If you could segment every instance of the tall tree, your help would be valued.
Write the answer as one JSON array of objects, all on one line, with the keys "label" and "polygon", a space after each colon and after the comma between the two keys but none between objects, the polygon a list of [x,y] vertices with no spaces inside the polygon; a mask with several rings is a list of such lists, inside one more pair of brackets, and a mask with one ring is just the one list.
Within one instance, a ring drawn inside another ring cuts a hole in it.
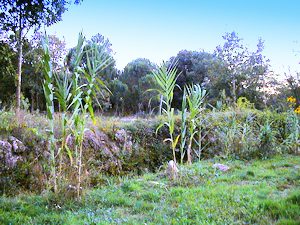
[{"label": "tall tree", "polygon": [[178,78],[176,82],[180,88],[175,88],[174,93],[174,100],[172,104],[174,108],[181,108],[181,103],[183,94],[184,86],[188,84],[190,85],[195,84],[199,84],[202,86],[206,86],[210,78],[209,77],[210,74],[209,71],[216,60],[213,54],[202,51],[194,51],[182,50],[175,55],[177,56],[169,58],[169,62],[177,61],[177,68],[178,74],[182,74]]},{"label": "tall tree", "polygon": [[[0,24],[2,30],[13,33],[15,37],[18,54],[17,84],[16,95],[16,112],[18,116],[20,108],[21,90],[22,71],[23,53],[23,43],[26,36],[30,30],[37,30],[43,25],[49,26],[61,20],[62,19],[62,15],[67,9],[67,5],[70,3],[66,0],[0,0]],[[79,3],[76,0],[75,3]]]},{"label": "tall tree", "polygon": [[[127,110],[134,112],[144,111],[143,110],[144,106],[143,108],[142,100],[144,93],[147,89],[143,90],[142,85],[142,84],[145,85],[148,82],[151,82],[149,76],[147,82],[146,81],[144,77],[152,73],[156,67],[156,65],[151,62],[147,59],[143,58],[139,58],[134,60],[126,65],[123,72],[120,77],[120,79],[123,83],[127,84],[129,90],[129,94],[125,98],[126,106]],[[141,79],[144,78],[143,80]]]},{"label": "tall tree", "polygon": [[14,74],[16,69],[15,66],[16,58],[16,54],[10,46],[10,45],[2,41],[0,41],[0,90],[0,108],[2,107],[1,102],[5,105],[9,105],[10,101],[15,89],[14,84],[14,77],[11,75]]},{"label": "tall tree", "polygon": [[[236,103],[237,98],[242,95],[247,97],[256,96],[256,99],[252,99],[256,101],[259,95],[258,90],[264,86],[265,78],[268,72],[268,60],[262,54],[264,47],[263,41],[260,38],[258,41],[257,50],[253,52],[250,52],[247,47],[243,44],[242,39],[234,32],[230,32],[232,33],[227,33],[223,36],[224,42],[223,46],[218,46],[215,51],[216,57],[220,60],[221,64],[219,68],[218,76],[214,77],[215,85],[220,87],[223,86],[221,89],[228,90],[231,97],[234,103]],[[214,71],[216,72],[216,68]]]},{"label": "tall tree", "polygon": [[115,114],[117,115],[124,114],[124,107],[125,99],[124,97],[128,95],[128,86],[119,80],[117,79],[113,79],[109,84],[109,90],[110,90],[112,94],[111,93],[110,99],[111,107],[115,110]]}]

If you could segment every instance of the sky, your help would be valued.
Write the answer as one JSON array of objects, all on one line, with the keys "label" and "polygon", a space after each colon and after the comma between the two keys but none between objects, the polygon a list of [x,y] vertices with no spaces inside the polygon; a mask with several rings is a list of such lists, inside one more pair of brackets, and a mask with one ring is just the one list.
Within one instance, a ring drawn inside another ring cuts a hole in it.
[{"label": "sky", "polygon": [[88,39],[99,32],[111,41],[118,70],[122,69],[131,61],[137,58],[148,58],[153,62],[159,64],[164,60],[168,60],[171,56],[175,56],[180,50],[189,50],[213,52],[216,46],[224,44],[222,37],[226,32],[235,31],[249,49],[255,51],[258,38],[262,38],[265,42],[265,48],[263,54],[269,59],[273,72],[278,73],[300,71],[300,0],[85,0],[79,5],[72,5],[64,15],[62,21],[46,29],[49,34],[53,34],[65,39],[68,48],[76,46],[78,34],[81,30]]}]

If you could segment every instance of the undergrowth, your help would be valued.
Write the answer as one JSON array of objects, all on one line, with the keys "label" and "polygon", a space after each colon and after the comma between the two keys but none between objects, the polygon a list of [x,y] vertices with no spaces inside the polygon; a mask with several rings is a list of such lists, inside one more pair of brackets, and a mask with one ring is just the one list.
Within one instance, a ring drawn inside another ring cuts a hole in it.
[{"label": "undergrowth", "polygon": [[[0,197],[0,224],[7,224],[300,224],[300,167],[300,156],[283,155],[264,160],[243,161],[235,160],[229,160],[225,161],[219,158],[212,159],[186,166],[181,166],[179,177],[176,181],[170,181],[162,171],[157,173],[147,173],[142,176],[108,177],[104,178],[106,184],[100,188],[87,191],[81,201],[77,202],[66,196],[57,196],[47,193],[38,196],[34,195],[22,195],[12,198]],[[215,163],[224,163],[230,167],[229,171],[223,172],[211,167]]]}]

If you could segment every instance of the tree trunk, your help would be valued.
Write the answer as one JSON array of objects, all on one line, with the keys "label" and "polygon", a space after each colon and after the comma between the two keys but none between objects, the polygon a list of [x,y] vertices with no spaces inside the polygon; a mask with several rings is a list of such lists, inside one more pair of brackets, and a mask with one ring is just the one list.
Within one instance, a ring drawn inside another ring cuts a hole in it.
[{"label": "tree trunk", "polygon": [[266,90],[266,83],[264,74],[262,74],[263,84],[263,99],[264,107],[266,108],[267,107],[267,103]]},{"label": "tree trunk", "polygon": [[19,23],[19,31],[17,39],[18,51],[18,63],[17,80],[16,97],[16,115],[17,119],[19,119],[21,102],[21,82],[22,64],[23,55],[22,46],[22,31],[21,16],[20,14]]},{"label": "tree trunk", "polygon": [[30,109],[31,113],[33,113],[34,109],[34,93],[35,92],[31,91],[31,111]]},{"label": "tree trunk", "polygon": [[234,106],[236,106],[237,101],[236,86],[236,80],[235,78],[232,82],[232,88],[233,102]]},{"label": "tree trunk", "polygon": [[39,97],[37,92],[36,95],[36,110],[39,110]]}]

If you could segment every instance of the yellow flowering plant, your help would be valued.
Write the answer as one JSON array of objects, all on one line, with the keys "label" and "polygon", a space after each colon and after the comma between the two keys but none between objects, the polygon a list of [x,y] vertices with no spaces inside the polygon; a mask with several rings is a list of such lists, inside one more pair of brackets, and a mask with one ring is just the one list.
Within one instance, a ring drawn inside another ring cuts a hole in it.
[{"label": "yellow flowering plant", "polygon": [[300,105],[297,107],[295,108],[295,106],[296,106],[297,102],[297,99],[295,97],[291,96],[287,98],[287,102],[291,103],[290,104],[289,106],[292,108],[294,108],[296,109],[294,109],[294,111],[296,114],[300,114]]},{"label": "yellow flowering plant", "polygon": [[287,102],[291,103],[290,104],[290,108],[291,108],[288,112],[286,120],[287,124],[287,134],[286,132],[287,137],[284,142],[284,145],[296,153],[299,153],[300,149],[300,125],[299,121],[300,109],[300,105],[298,105],[295,109],[296,103],[297,105],[297,100],[295,97],[291,96],[287,98]]},{"label": "yellow flowering plant", "polygon": [[289,102],[295,104],[296,102],[296,98],[292,96],[291,96],[287,98],[287,102]]},{"label": "yellow flowering plant", "polygon": [[300,114],[300,104],[294,111],[296,114]]}]

